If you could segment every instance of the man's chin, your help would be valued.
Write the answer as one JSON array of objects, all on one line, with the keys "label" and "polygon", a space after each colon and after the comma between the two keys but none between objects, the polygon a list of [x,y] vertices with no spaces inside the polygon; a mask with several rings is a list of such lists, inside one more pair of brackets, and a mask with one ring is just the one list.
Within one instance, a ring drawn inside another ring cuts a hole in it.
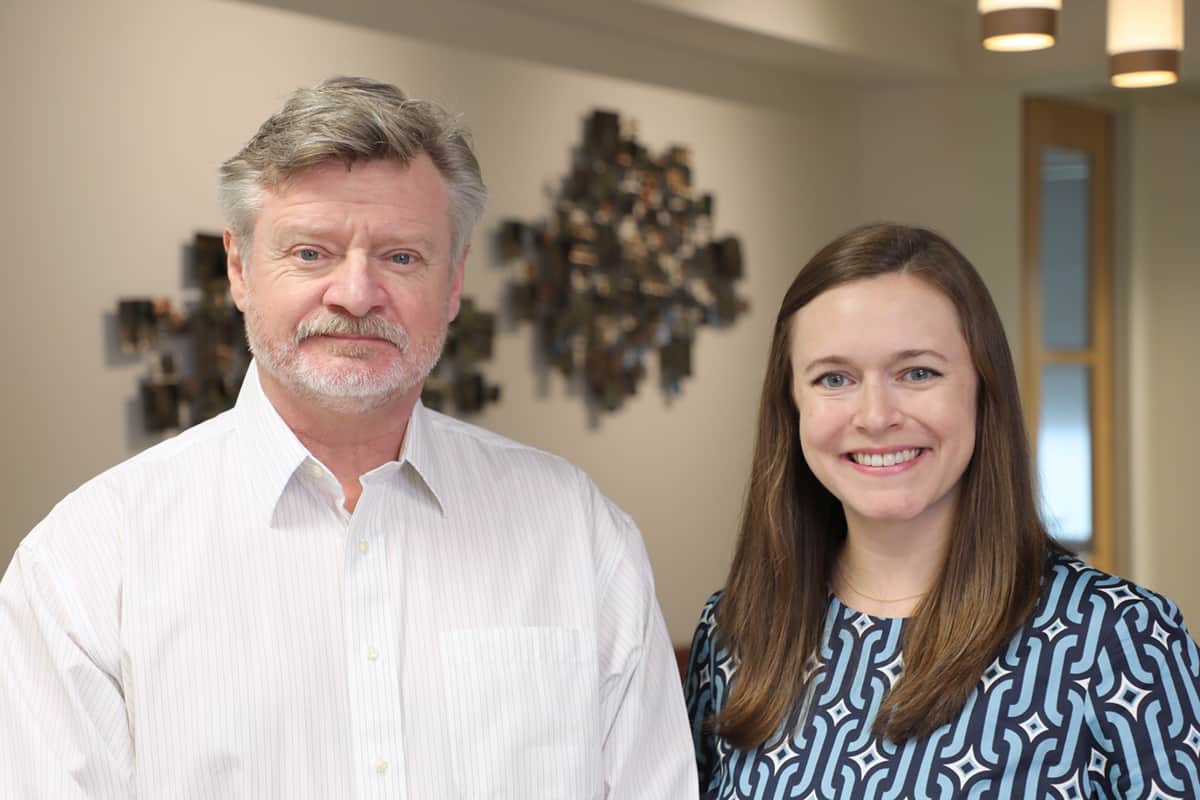
[{"label": "man's chin", "polygon": [[362,364],[344,364],[334,367],[327,365],[322,368],[305,368],[276,372],[274,376],[294,394],[308,401],[332,410],[360,413],[377,409],[421,383],[404,374],[382,373],[376,369],[370,369]]},{"label": "man's chin", "polygon": [[296,397],[329,410],[357,413],[375,410],[421,386],[429,371],[420,369],[424,364],[418,353],[409,354],[414,363],[392,350],[389,358],[381,359],[379,350],[372,347],[374,358],[356,358],[322,352],[318,354],[293,351],[289,354],[280,354],[259,348],[256,357],[260,364],[275,380]]}]

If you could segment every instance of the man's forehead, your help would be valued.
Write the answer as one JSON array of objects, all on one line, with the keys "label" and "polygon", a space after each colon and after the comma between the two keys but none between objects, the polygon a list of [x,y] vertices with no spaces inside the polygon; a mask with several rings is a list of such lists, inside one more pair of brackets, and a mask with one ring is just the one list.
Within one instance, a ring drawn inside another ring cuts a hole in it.
[{"label": "man's forehead", "polygon": [[299,227],[310,229],[336,227],[359,218],[373,221],[378,225],[393,224],[405,227],[418,227],[438,231],[448,227],[449,199],[444,180],[427,156],[424,163],[418,158],[407,164],[389,159],[379,159],[348,164],[341,161],[322,163],[298,172],[274,187],[263,190],[260,220],[270,219],[273,226]]}]

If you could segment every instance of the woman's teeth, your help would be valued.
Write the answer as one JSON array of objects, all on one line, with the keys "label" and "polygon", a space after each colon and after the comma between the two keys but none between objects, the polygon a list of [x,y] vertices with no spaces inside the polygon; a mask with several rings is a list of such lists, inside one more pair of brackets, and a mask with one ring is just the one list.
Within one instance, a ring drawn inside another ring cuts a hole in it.
[{"label": "woman's teeth", "polygon": [[920,454],[922,448],[915,448],[898,451],[893,453],[881,454],[851,453],[851,459],[863,466],[876,467],[892,466],[910,461]]}]

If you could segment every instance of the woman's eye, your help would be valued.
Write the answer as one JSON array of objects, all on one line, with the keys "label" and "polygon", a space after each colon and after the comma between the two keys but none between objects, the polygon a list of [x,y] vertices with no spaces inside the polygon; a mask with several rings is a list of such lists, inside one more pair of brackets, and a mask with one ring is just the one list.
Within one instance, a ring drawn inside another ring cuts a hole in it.
[{"label": "woman's eye", "polygon": [[936,371],[928,368],[918,367],[908,370],[907,375],[910,380],[916,382],[922,382],[927,381],[939,375]]},{"label": "woman's eye", "polygon": [[843,388],[846,384],[847,380],[845,376],[839,373],[829,373],[819,377],[815,383],[825,388],[835,389]]}]

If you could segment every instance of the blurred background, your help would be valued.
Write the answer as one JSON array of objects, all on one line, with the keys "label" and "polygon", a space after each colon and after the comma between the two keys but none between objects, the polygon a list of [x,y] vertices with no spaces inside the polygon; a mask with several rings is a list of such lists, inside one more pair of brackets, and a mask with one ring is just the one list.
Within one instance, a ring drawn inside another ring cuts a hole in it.
[{"label": "blurred background", "polygon": [[[460,112],[473,130],[491,200],[474,239],[466,290],[481,307],[497,309],[513,271],[500,259],[495,237],[504,219],[544,220],[592,109],[605,108],[637,121],[639,141],[656,152],[676,143],[691,148],[693,185],[715,197],[715,231],[740,237],[749,310],[728,328],[699,330],[681,395],[666,397],[652,376],[619,411],[594,420],[562,379],[537,377],[532,327],[501,324],[485,371],[503,395],[470,421],[575,461],[637,521],[643,531],[672,639],[685,645],[706,596],[722,585],[736,536],[768,339],[783,290],[814,250],[851,226],[881,218],[932,227],[950,238],[982,271],[1001,311],[1022,373],[1052,522],[1103,566],[1172,596],[1193,621],[1200,619],[1200,537],[1193,535],[1195,469],[1188,454],[1200,451],[1200,320],[1200,197],[1200,62],[1185,48],[1180,83],[1160,89],[1110,89],[1103,0],[1065,0],[1055,47],[1030,54],[984,51],[974,0],[475,0],[275,0],[269,3],[222,0],[10,0],[0,7],[0,173],[4,186],[0,227],[9,265],[0,343],[7,382],[0,405],[4,449],[0,566],[60,498],[90,477],[158,440],[141,428],[139,389],[147,365],[119,354],[114,318],[118,298],[148,296],[186,302],[186,249],[196,231],[221,232],[215,173],[293,89],[335,74],[371,75]],[[1102,149],[1067,140],[1098,118]],[[1184,41],[1200,42],[1195,20]]]}]

